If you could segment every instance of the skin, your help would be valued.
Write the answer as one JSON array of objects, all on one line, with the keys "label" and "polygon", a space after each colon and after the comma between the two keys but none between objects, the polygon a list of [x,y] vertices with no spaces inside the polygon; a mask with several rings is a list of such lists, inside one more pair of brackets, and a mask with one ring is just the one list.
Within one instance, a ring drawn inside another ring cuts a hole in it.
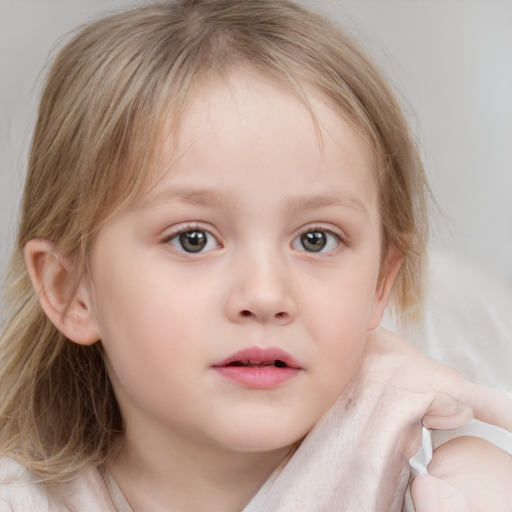
[{"label": "skin", "polygon": [[512,493],[510,489],[512,480],[512,459],[508,454],[489,442],[475,437],[460,437],[447,442],[435,450],[432,461],[428,467],[429,475],[419,477],[413,482],[411,490],[417,512],[428,512],[436,510],[440,512],[483,512],[491,510],[495,512],[512,512]]},{"label": "skin", "polygon": [[[454,394],[463,402],[476,396],[474,390],[442,369],[432,387],[425,384],[433,368],[405,343],[376,332],[402,259],[397,251],[391,251],[382,267],[380,220],[371,152],[347,123],[320,100],[310,97],[321,132],[321,145],[310,114],[297,99],[272,84],[242,72],[223,82],[206,84],[195,91],[182,123],[177,151],[167,142],[162,149],[162,176],[132,208],[116,215],[100,230],[91,251],[90,276],[71,298],[64,283],[69,264],[49,241],[33,240],[26,247],[27,264],[46,313],[69,339],[85,345],[101,340],[109,373],[124,418],[126,436],[118,456],[109,466],[134,511],[193,510],[240,511],[275,469],[286,461],[299,443],[356,377],[361,379],[360,399],[352,416],[359,438],[346,445],[346,459],[374,461],[391,468],[388,503],[396,502],[394,478],[399,479],[404,467],[403,453],[414,447],[420,422],[439,394]],[[254,389],[222,377],[213,365],[241,349],[251,347],[278,347],[291,355],[301,366],[292,379],[270,389]],[[197,253],[189,253],[179,240],[182,233],[205,236],[206,246]],[[381,482],[371,478],[362,489],[370,511],[376,512],[370,500],[382,491]],[[326,244],[318,253],[303,243],[307,232],[323,236]],[[390,459],[371,451],[385,446]],[[391,418],[386,403],[399,403]],[[376,432],[382,437],[371,443],[364,441]],[[353,485],[338,494],[353,495]],[[385,420],[388,429],[374,428]],[[364,476],[386,473],[366,471]]]},{"label": "skin", "polygon": [[[240,73],[226,82],[197,89],[183,122],[176,159],[166,147],[163,166],[170,169],[134,209],[121,213],[101,230],[91,253],[91,282],[87,291],[94,320],[105,351],[109,372],[126,425],[126,441],[112,469],[135,509],[200,508],[204,492],[196,493],[192,481],[212,489],[219,489],[218,475],[249,474],[254,484],[248,493],[230,488],[219,497],[219,510],[238,510],[340,395],[358,367],[368,333],[379,324],[395,273],[381,274],[381,238],[376,186],[372,177],[373,160],[366,147],[345,121],[319,101],[312,101],[322,132],[322,151],[311,117],[298,100],[274,86]],[[292,380],[267,391],[250,389],[221,377],[211,366],[240,349],[254,346],[282,348],[300,363],[301,369]],[[184,230],[203,230],[210,237],[205,251],[195,254],[186,253],[173,236]],[[328,246],[320,252],[306,251],[299,237],[311,229],[325,234]],[[136,473],[139,489],[146,489],[144,498],[132,491]],[[166,491],[154,482],[167,481]],[[204,469],[197,478],[198,459]],[[217,509],[209,500],[208,509]]]}]

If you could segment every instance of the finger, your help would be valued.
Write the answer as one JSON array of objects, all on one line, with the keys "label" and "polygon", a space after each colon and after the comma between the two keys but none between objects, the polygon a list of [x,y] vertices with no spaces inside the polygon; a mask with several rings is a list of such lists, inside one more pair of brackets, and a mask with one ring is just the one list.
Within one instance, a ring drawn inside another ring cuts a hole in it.
[{"label": "finger", "polygon": [[458,399],[446,394],[437,394],[426,412],[422,421],[423,425],[429,429],[454,429],[467,425],[471,420],[476,419],[505,429],[512,432],[512,398],[499,390],[475,385],[466,381],[460,388],[465,387],[462,394],[460,389],[454,394],[458,395]]},{"label": "finger", "polygon": [[428,467],[429,474],[460,490],[466,497],[471,506],[472,511],[512,512],[512,492],[511,488],[512,476],[512,458],[504,451],[486,440],[469,436],[463,436],[454,439],[443,444],[435,450],[432,459]]},{"label": "finger", "polygon": [[459,383],[455,382],[451,382],[449,386],[453,390],[449,394],[460,404],[470,407],[476,419],[505,429],[512,433],[512,397],[500,390],[484,386],[480,386],[469,381],[460,376]]},{"label": "finger", "polygon": [[460,403],[449,395],[437,395],[431,403],[424,416],[422,422],[427,429],[435,429],[442,430],[455,429],[467,425],[474,417],[474,413],[471,407]]},{"label": "finger", "polygon": [[482,386],[472,385],[463,387],[465,388],[456,397],[457,401],[470,407],[473,413],[475,418],[484,422],[498,426],[512,432],[512,397],[499,390]]},{"label": "finger", "polygon": [[[429,428],[454,428],[462,426],[474,418],[503,428],[512,432],[512,397],[498,390],[474,384],[466,379],[456,370],[430,358],[409,343],[390,332],[379,328],[370,334],[367,345],[367,364],[366,371],[373,376],[378,375],[382,381],[402,389],[417,392],[433,393],[432,403],[419,417],[426,417],[426,423],[433,423],[439,426]],[[439,413],[429,412],[430,406],[435,405],[434,409],[439,408],[442,397],[451,397],[458,405],[454,414],[445,412]],[[466,410],[465,406],[469,407],[470,411]]]},{"label": "finger", "polygon": [[468,501],[461,491],[444,481],[427,474],[416,477],[411,484],[411,494],[416,512],[469,512],[469,507]]},{"label": "finger", "polygon": [[[455,402],[451,405],[454,409],[454,419],[458,414],[463,423],[458,426],[462,426],[467,423],[465,416],[498,426],[512,432],[512,397],[497,389],[478,385],[464,378],[458,371],[436,361],[436,369],[431,368],[433,374],[431,384],[436,397],[431,405],[434,409],[445,410],[440,414],[432,414],[427,411],[427,415],[446,417],[452,416],[447,412],[447,407],[441,406],[444,399],[448,405],[449,401],[444,397],[451,397]],[[472,414],[463,410],[465,406],[469,407]]]}]

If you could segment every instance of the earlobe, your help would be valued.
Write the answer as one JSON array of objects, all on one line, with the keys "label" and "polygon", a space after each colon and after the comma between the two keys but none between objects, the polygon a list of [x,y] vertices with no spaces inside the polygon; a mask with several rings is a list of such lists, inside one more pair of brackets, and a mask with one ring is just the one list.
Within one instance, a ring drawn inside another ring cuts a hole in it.
[{"label": "earlobe", "polygon": [[378,327],[390,298],[393,285],[400,270],[403,262],[403,254],[397,247],[391,247],[387,257],[383,265],[377,286],[370,316],[369,331]]},{"label": "earlobe", "polygon": [[84,284],[80,284],[76,290],[72,283],[69,264],[52,241],[41,239],[32,239],[25,245],[25,259],[29,274],[43,310],[55,326],[69,339],[79,344],[88,345],[98,341],[99,335],[94,316],[92,310],[88,292]]}]

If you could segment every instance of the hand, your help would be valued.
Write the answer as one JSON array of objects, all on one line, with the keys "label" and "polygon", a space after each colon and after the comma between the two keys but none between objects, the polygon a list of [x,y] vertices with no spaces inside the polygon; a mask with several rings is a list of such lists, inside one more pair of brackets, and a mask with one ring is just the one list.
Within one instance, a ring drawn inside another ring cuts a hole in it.
[{"label": "hand", "polygon": [[[503,393],[493,389],[477,386],[465,380],[458,372],[429,358],[396,336],[382,331],[373,333],[378,337],[370,338],[367,353],[362,369],[368,388],[381,393],[381,404],[388,402],[389,410],[388,419],[381,418],[392,430],[388,432],[396,437],[396,450],[402,450],[407,457],[414,453],[419,444],[419,431],[413,427],[419,418],[426,427],[434,429],[449,429],[461,427],[474,418],[512,430],[512,400]],[[430,476],[421,476],[412,488],[412,495],[418,512],[455,512],[512,511],[512,501],[509,489],[512,482],[512,459],[504,452],[490,443],[472,438],[472,444],[487,445],[486,452],[468,446],[463,450],[461,441],[455,440],[436,451],[429,469]],[[482,496],[497,498],[500,494],[509,498],[500,500],[509,504],[502,509],[496,500],[489,509],[489,501]],[[396,466],[389,476],[397,473],[398,458],[388,451],[387,456]],[[489,462],[485,477],[483,466],[485,459]],[[379,409],[374,410],[374,419],[379,419]],[[508,475],[508,486],[503,481],[503,474]],[[388,385],[385,390],[379,388],[379,383]],[[468,454],[474,457],[471,465],[468,459]],[[482,485],[483,480],[489,480],[486,485]]]},{"label": "hand", "polygon": [[250,503],[245,512],[267,511],[286,512],[300,510],[311,512],[321,511],[336,512],[396,512],[401,510],[404,495],[409,479],[409,460],[417,451],[421,443],[422,423],[429,428],[442,429],[459,428],[474,418],[512,430],[512,400],[500,391],[478,386],[464,379],[457,371],[431,359],[407,342],[379,327],[369,335],[360,369],[352,383],[306,438],[267,493]]}]

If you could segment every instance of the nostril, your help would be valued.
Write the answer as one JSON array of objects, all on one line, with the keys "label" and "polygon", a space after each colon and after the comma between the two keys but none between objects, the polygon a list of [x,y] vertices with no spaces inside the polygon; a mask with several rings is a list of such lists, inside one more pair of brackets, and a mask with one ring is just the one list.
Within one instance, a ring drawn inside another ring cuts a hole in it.
[{"label": "nostril", "polygon": [[258,312],[254,312],[248,309],[239,311],[239,318],[250,319],[255,319],[263,321],[274,319],[275,321],[284,322],[288,321],[290,317],[289,313],[285,311],[279,312],[272,315],[267,315],[266,313],[258,314]]}]

